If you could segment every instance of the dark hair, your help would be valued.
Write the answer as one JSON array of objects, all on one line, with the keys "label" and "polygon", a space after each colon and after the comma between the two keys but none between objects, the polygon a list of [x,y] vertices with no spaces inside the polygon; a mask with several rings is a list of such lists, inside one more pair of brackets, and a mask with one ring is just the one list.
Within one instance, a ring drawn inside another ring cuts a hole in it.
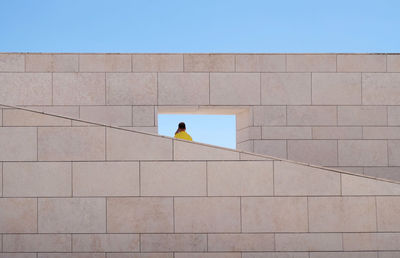
[{"label": "dark hair", "polygon": [[178,128],[176,132],[174,133],[176,134],[183,130],[186,130],[186,127],[184,122],[180,122],[178,126]]}]

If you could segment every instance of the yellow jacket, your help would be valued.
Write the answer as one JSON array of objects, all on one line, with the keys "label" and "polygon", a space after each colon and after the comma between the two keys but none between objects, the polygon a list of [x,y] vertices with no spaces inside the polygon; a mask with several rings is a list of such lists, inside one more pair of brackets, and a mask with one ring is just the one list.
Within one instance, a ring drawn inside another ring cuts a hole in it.
[{"label": "yellow jacket", "polygon": [[192,137],[187,133],[185,131],[181,131],[177,133],[176,133],[174,137],[175,138],[182,139],[190,141],[192,141]]}]

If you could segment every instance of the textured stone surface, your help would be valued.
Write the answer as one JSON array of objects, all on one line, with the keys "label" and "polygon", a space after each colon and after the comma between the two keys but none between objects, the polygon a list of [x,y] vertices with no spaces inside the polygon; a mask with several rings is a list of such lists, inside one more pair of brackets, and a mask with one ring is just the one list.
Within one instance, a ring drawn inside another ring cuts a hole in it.
[{"label": "textured stone surface", "polygon": [[391,126],[400,126],[400,106],[388,106],[388,125]]},{"label": "textured stone surface", "polygon": [[32,198],[0,198],[0,233],[33,233],[37,232],[38,225],[37,224],[37,203],[36,199]]},{"label": "textured stone surface", "polygon": [[303,54],[299,55],[287,55],[287,71],[290,72],[336,72],[336,55],[328,55],[318,54],[310,55]]},{"label": "textured stone surface", "polygon": [[394,196],[392,197],[376,197],[377,213],[377,223],[378,231],[391,231],[398,232],[400,228],[400,218],[398,215],[400,211],[400,196]]},{"label": "textured stone surface", "polygon": [[298,161],[319,165],[330,166],[336,166],[337,164],[338,151],[337,146],[337,141],[333,140],[314,140],[310,141],[304,140],[288,140],[288,159]]},{"label": "textured stone surface", "polygon": [[241,251],[274,251],[274,234],[208,234],[208,251],[230,251],[234,252]]},{"label": "textured stone surface", "polygon": [[78,72],[79,62],[79,55],[63,54],[27,54],[25,58],[26,66],[26,72]]},{"label": "textured stone surface", "polygon": [[378,55],[370,54],[368,55],[337,55],[337,71],[340,72],[386,72],[386,55]]},{"label": "textured stone surface", "polygon": [[224,149],[211,147],[210,146],[200,145],[182,141],[174,140],[174,159],[177,160],[239,160],[239,154],[240,153]]},{"label": "textured stone surface", "polygon": [[0,54],[0,71],[3,72],[23,72],[25,69],[25,56],[21,54]]},{"label": "textured stone surface", "polygon": [[5,127],[0,127],[0,160],[5,161],[30,161],[37,160],[37,128]]},{"label": "textured stone surface", "polygon": [[338,140],[338,161],[340,166],[387,166],[388,164],[387,142],[382,140]]},{"label": "textured stone surface", "polygon": [[188,54],[184,56],[184,71],[187,72],[235,72],[235,55],[225,55],[217,54],[219,55],[207,54]]},{"label": "textured stone surface", "polygon": [[135,252],[139,251],[139,234],[73,234],[72,237],[73,251],[76,252]]},{"label": "textured stone surface", "polygon": [[311,127],[262,127],[262,139],[311,139],[312,137],[312,131]]},{"label": "textured stone surface", "polygon": [[174,251],[181,252],[207,252],[207,238],[206,234],[141,234],[141,250],[144,252],[170,252]]},{"label": "textured stone surface", "polygon": [[388,151],[389,165],[392,166],[400,166],[400,140],[390,140],[392,141],[388,141]]},{"label": "textured stone surface", "polygon": [[236,55],[236,71],[239,72],[284,72],[286,69],[286,59],[284,55],[259,55],[261,54],[253,55],[248,55],[242,54],[244,55]]},{"label": "textured stone surface", "polygon": [[400,139],[400,127],[363,127],[363,138],[366,139]]},{"label": "textured stone surface", "polygon": [[132,71],[135,72],[183,72],[183,55],[179,54],[133,54],[132,57]]},{"label": "textured stone surface", "polygon": [[152,106],[133,106],[132,109],[132,120],[133,126],[153,126],[157,125],[155,121],[157,114],[155,114],[155,108]]},{"label": "textured stone surface", "polygon": [[241,254],[236,252],[237,253],[214,253],[210,252],[208,253],[177,253],[175,254],[175,258],[241,258]]},{"label": "textured stone surface", "polygon": [[342,190],[342,194],[345,195],[400,195],[400,184],[393,183],[382,181],[356,176],[341,174]]},{"label": "textured stone surface", "polygon": [[378,258],[377,253],[375,252],[311,252],[310,254],[310,258]]},{"label": "textured stone surface", "polygon": [[71,235],[63,234],[6,234],[3,239],[4,244],[3,249],[4,252],[67,252],[71,251]]},{"label": "textured stone surface", "polygon": [[353,126],[382,126],[387,125],[388,121],[387,120],[387,108],[383,106],[338,106],[338,125]]},{"label": "textured stone surface", "polygon": [[3,126],[71,126],[71,120],[54,116],[51,116],[34,112],[17,109],[4,109],[3,112]]},{"label": "textured stone surface", "polygon": [[258,141],[254,141],[254,152],[257,153],[263,154],[268,156],[282,158],[287,158],[287,145],[286,140],[256,140]]},{"label": "textured stone surface", "polygon": [[400,72],[400,55],[387,55],[387,72]]},{"label": "textured stone surface", "polygon": [[317,126],[322,126],[337,125],[337,111],[335,106],[287,106],[287,125],[293,125],[308,126],[312,125]]},{"label": "textured stone surface", "polygon": [[243,253],[243,258],[309,258],[309,256],[308,252],[264,252],[266,253],[260,252],[255,252],[253,253],[249,252],[245,252],[247,253]]},{"label": "textured stone surface", "polygon": [[132,126],[132,108],[129,106],[81,106],[80,109],[80,119],[98,123],[111,125],[118,126]]},{"label": "textured stone surface", "polygon": [[375,250],[399,250],[400,236],[398,233],[344,233],[343,236],[343,249],[346,251],[354,251]]},{"label": "textured stone surface", "polygon": [[275,241],[276,251],[342,251],[342,237],[340,233],[310,233],[290,234],[285,233],[281,234],[275,234]]},{"label": "textured stone surface", "polygon": [[106,254],[104,253],[39,253],[37,257],[38,258],[106,258]]},{"label": "textured stone surface", "polygon": [[363,131],[362,127],[313,127],[312,130],[312,135],[313,139],[361,139],[363,135]]},{"label": "textured stone surface", "polygon": [[257,126],[278,126],[278,125],[282,126],[286,125],[286,106],[254,106],[253,110],[254,114],[254,125]]},{"label": "textured stone surface", "polygon": [[127,72],[131,71],[131,55],[121,54],[81,54],[79,57],[79,68],[80,72]]},{"label": "textured stone surface", "polygon": [[397,86],[400,84],[400,73],[364,73],[362,85],[363,85],[363,98],[362,103],[365,105],[400,105],[400,87]]}]

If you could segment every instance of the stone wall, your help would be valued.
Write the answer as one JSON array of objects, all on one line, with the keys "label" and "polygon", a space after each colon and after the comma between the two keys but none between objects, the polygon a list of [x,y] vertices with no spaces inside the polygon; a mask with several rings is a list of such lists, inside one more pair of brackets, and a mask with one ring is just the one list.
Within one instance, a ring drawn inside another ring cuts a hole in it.
[{"label": "stone wall", "polygon": [[238,149],[360,173],[368,175],[400,180],[400,55],[392,54],[43,54],[5,53],[0,55],[0,103],[23,106],[51,113],[154,133],[157,133],[157,114],[174,112],[195,113],[228,113],[237,115],[237,145]]}]

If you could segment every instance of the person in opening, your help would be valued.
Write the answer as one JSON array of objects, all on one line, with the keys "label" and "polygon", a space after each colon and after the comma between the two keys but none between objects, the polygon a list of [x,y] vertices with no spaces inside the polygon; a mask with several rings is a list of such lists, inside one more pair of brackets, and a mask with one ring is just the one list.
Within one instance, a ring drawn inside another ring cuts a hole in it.
[{"label": "person in opening", "polygon": [[190,141],[192,141],[192,137],[186,132],[186,127],[184,122],[180,122],[178,126],[178,128],[176,132],[175,133],[174,139],[175,138],[182,139]]}]

